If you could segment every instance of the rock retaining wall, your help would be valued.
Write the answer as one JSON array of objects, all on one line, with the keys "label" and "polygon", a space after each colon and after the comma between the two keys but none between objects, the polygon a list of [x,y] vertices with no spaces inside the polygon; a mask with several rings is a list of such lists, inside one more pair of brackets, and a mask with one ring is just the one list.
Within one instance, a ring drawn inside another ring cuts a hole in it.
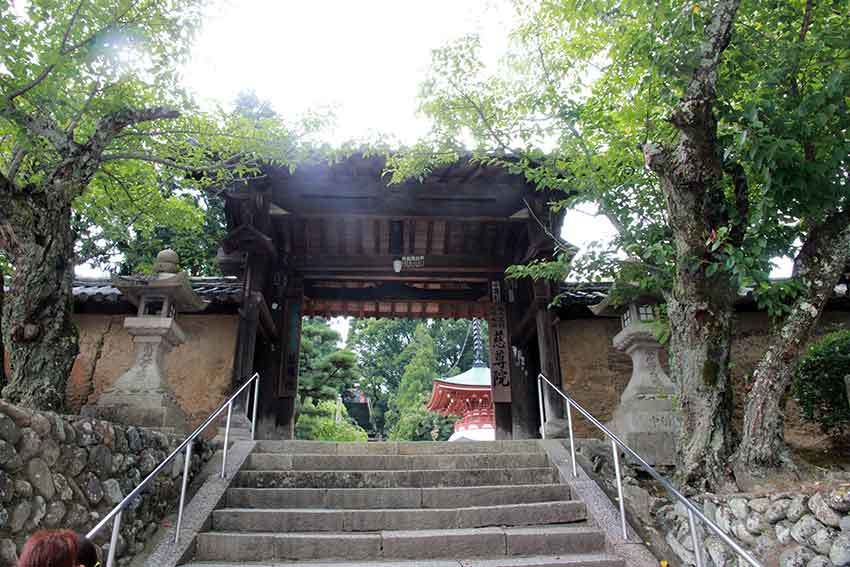
[{"label": "rock retaining wall", "polygon": [[[159,432],[89,418],[31,411],[0,401],[0,566],[13,566],[27,536],[40,529],[66,528],[82,533],[87,532],[168,455],[182,440]],[[119,564],[127,564],[159,527],[159,522],[175,507],[179,494],[183,462],[181,454],[168,471],[163,471],[139,500],[124,512],[117,553]],[[212,454],[212,445],[200,439],[192,452],[191,474],[195,475]],[[98,537],[98,543],[107,548],[111,527],[106,527]]]},{"label": "rock retaining wall", "polygon": [[[726,533],[750,550],[767,566],[792,567],[842,567],[850,565],[850,484],[841,484],[804,492],[792,492],[756,495],[706,496],[694,498],[703,508],[706,515]],[[684,565],[695,565],[692,541],[685,508],[680,504],[665,504],[655,510],[656,522],[666,534],[666,541]],[[704,544],[704,565],[718,567],[737,567],[739,563],[733,552],[716,536],[701,531]]]}]

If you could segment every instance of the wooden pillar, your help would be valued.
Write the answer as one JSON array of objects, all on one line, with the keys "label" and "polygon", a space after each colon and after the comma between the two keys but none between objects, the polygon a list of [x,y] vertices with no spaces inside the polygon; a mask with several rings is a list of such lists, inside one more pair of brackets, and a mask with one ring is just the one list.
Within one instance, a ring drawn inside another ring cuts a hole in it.
[{"label": "wooden pillar", "polygon": [[[246,263],[241,302],[238,312],[239,318],[238,323],[236,347],[231,385],[232,389],[236,388],[255,371],[255,355],[257,348],[257,337],[259,322],[259,307],[253,299],[253,294],[256,290],[256,286],[263,280],[262,273],[265,269],[265,258],[259,254],[249,253]],[[245,398],[241,397],[234,404],[234,415],[241,416],[246,415]]]},{"label": "wooden pillar", "polygon": [[488,315],[488,325],[492,395],[494,404],[496,435],[497,440],[512,438],[511,391],[510,338],[506,304],[502,302],[502,282],[491,282],[491,304]]},{"label": "wooden pillar", "polygon": [[[535,316],[541,372],[557,387],[561,388],[561,378],[556,331],[555,332],[553,313],[547,308],[552,299],[551,282],[539,281],[534,283],[534,302],[536,310]],[[561,437],[564,433],[564,411],[565,405],[562,398],[549,387],[544,384],[544,407],[547,425],[547,437]]]},{"label": "wooden pillar", "polygon": [[261,386],[257,433],[258,439],[294,439],[301,332],[301,317],[303,309],[303,286],[299,277],[291,275],[277,288],[274,303],[277,307],[273,311],[278,333],[276,342],[263,356],[265,373],[261,375]]},{"label": "wooden pillar", "polygon": [[[536,388],[536,375],[532,376],[527,364],[524,348],[520,346],[512,346],[511,355],[511,387],[512,439],[531,439],[539,437],[539,423]],[[509,315],[509,322],[513,320]]]}]

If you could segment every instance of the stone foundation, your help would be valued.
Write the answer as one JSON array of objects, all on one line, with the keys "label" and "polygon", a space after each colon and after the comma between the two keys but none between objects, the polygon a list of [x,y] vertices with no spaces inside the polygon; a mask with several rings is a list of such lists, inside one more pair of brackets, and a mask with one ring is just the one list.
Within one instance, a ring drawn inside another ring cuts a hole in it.
[{"label": "stone foundation", "polygon": [[[168,455],[183,440],[160,432],[83,417],[31,411],[0,401],[0,566],[13,567],[25,540],[38,529],[68,528],[81,533],[87,532]],[[136,506],[124,513],[118,550],[119,564],[127,564],[159,527],[160,520],[173,510],[178,500],[183,463],[182,457],[178,457],[170,469],[162,472]],[[191,469],[193,476],[212,455],[212,445],[200,439],[193,452]],[[106,546],[112,528],[106,527],[99,536],[96,543]]]},{"label": "stone foundation", "polygon": [[[850,484],[838,484],[806,492],[786,492],[766,494],[740,494],[723,497],[709,496],[694,498],[702,506],[707,517],[715,522],[722,531],[740,543],[766,565],[782,567],[842,567],[850,565]],[[696,565],[686,512],[681,505],[665,504],[655,512],[656,520],[666,534],[665,539],[683,565]],[[703,556],[704,566],[730,567],[739,565],[733,553],[718,537],[700,531],[704,550]]]}]

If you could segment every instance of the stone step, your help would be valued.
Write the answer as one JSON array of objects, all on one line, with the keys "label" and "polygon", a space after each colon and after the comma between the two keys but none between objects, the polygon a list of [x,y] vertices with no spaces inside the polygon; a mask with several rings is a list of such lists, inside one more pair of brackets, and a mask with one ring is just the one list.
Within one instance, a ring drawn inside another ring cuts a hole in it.
[{"label": "stone step", "polygon": [[577,501],[558,501],[551,502],[498,506],[455,508],[405,509],[324,510],[320,509],[263,509],[227,508],[214,511],[211,530],[229,532],[371,532],[389,530],[448,529],[462,529],[495,526],[522,526],[546,524],[567,524],[586,520],[585,504]]},{"label": "stone step", "polygon": [[570,500],[569,486],[562,484],[528,484],[504,486],[417,488],[327,489],[305,488],[232,488],[227,491],[225,505],[232,508],[282,509],[287,508],[367,509],[438,508],[503,505],[563,500]]},{"label": "stone step", "polygon": [[451,454],[512,453],[546,452],[538,440],[495,441],[473,442],[383,442],[361,443],[344,443],[313,441],[281,441],[263,440],[257,442],[256,453],[312,454],[337,455],[406,455]]},{"label": "stone step", "polygon": [[359,533],[256,533],[210,532],[198,534],[195,559],[202,561],[262,561],[344,559],[349,560],[461,558],[584,553],[602,553],[605,546],[604,536],[598,529],[587,526],[535,526],[523,528],[491,528],[369,532]]},{"label": "stone step", "polygon": [[526,468],[545,467],[550,464],[546,453],[502,453],[456,454],[392,455],[325,455],[269,453],[255,452],[250,455],[242,470],[441,470],[503,468]]},{"label": "stone step", "polygon": [[621,558],[606,554],[572,554],[568,556],[541,556],[519,557],[505,557],[494,559],[431,560],[425,561],[398,560],[389,562],[384,561],[370,562],[363,561],[353,562],[333,562],[261,563],[247,563],[243,562],[233,563],[209,562],[205,561],[188,563],[183,567],[238,567],[244,565],[250,565],[254,567],[625,567],[625,562]]},{"label": "stone step", "polygon": [[406,470],[358,471],[342,470],[320,471],[257,471],[243,470],[237,473],[232,485],[236,488],[378,488],[505,485],[554,483],[558,481],[557,469],[551,467],[539,468],[512,468],[441,470]]}]

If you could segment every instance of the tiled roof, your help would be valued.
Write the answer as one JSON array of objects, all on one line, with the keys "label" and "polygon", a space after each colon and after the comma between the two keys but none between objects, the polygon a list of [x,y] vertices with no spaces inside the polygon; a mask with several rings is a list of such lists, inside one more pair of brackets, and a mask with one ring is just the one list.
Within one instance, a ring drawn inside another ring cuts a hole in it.
[{"label": "tiled roof", "polygon": [[[241,301],[242,282],[234,278],[224,277],[196,277],[190,279],[194,291],[203,299],[211,303],[228,304],[237,304]],[[75,279],[73,286],[73,295],[76,302],[93,302],[116,303],[121,299],[121,292],[115,287],[109,279]]]},{"label": "tiled roof", "polygon": [[604,300],[610,289],[611,283],[596,283],[574,282],[569,282],[561,285],[560,291],[563,297],[562,303],[566,305],[594,305]]}]

